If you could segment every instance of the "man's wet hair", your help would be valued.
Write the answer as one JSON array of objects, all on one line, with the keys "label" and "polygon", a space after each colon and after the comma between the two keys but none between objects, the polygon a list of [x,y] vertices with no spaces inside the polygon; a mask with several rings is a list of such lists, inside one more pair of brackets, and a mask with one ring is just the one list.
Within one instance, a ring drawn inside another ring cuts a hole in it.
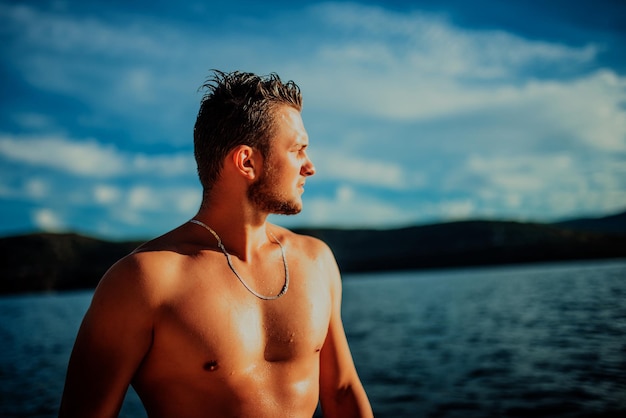
[{"label": "man's wet hair", "polygon": [[283,82],[277,74],[273,73],[266,76],[260,76],[252,73],[235,71],[228,73],[213,69],[212,74],[199,89],[204,92],[194,129],[194,153],[197,164],[199,178],[205,194],[209,192],[220,174],[224,160],[230,151],[240,145],[247,145],[259,151],[264,158],[268,158],[270,151],[270,142],[275,126],[275,110],[278,106],[287,105],[301,111],[302,107],[302,98],[300,89],[293,81]]}]

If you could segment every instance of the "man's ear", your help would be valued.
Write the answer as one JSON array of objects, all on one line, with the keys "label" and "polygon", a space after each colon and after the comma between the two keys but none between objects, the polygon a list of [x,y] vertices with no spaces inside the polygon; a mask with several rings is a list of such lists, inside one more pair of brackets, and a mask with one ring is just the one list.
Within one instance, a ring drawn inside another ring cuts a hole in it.
[{"label": "man's ear", "polygon": [[255,150],[251,147],[246,145],[240,145],[233,150],[232,156],[232,160],[237,171],[250,180],[254,180],[260,163],[259,156],[260,156],[259,152]]}]

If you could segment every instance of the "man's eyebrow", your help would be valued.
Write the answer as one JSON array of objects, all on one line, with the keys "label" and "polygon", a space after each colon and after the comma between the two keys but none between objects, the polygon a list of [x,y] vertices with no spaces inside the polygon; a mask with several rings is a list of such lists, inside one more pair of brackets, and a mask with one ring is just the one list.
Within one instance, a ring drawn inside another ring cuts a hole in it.
[{"label": "man's eyebrow", "polygon": [[306,142],[300,140],[296,140],[292,145],[292,147],[297,148],[307,148],[309,144],[307,140]]}]

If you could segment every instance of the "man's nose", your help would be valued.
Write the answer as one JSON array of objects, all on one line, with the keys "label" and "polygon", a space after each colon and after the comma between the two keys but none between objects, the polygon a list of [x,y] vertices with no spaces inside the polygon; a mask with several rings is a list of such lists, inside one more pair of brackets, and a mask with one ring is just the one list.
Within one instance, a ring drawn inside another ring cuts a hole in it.
[{"label": "man's nose", "polygon": [[315,174],[316,170],[314,165],[310,158],[307,157],[305,164],[302,167],[301,174],[305,176],[311,176]]}]

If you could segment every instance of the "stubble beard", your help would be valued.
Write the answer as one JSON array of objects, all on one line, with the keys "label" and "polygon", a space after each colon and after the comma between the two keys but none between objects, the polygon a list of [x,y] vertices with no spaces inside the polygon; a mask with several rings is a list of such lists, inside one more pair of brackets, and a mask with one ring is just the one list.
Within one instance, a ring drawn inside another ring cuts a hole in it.
[{"label": "stubble beard", "polygon": [[278,176],[273,168],[270,164],[264,171],[257,181],[248,188],[247,195],[249,200],[256,205],[258,209],[272,214],[289,215],[294,215],[300,213],[302,209],[302,203],[290,198],[278,190]]}]

